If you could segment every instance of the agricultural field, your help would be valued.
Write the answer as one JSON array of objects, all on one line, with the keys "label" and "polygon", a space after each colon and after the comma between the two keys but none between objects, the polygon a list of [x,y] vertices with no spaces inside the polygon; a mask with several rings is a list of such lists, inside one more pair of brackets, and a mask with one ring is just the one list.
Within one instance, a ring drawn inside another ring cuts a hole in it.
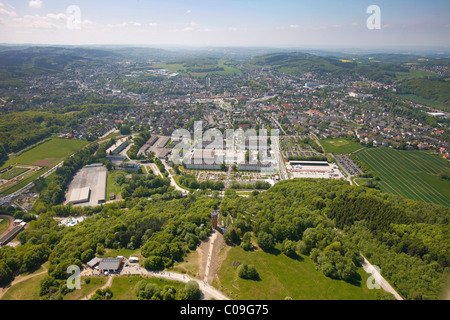
[{"label": "agricultural field", "polygon": [[[360,267],[358,271],[361,280],[352,284],[341,280],[334,280],[325,276],[321,271],[316,270],[313,262],[309,257],[301,256],[294,259],[282,254],[274,254],[261,251],[246,252],[241,247],[237,246],[222,251],[220,255],[226,255],[218,272],[219,281],[215,285],[220,290],[234,299],[247,300],[282,300],[289,296],[294,300],[369,300],[376,299],[376,290],[369,290],[366,285],[368,276]],[[237,274],[237,268],[232,265],[233,261],[255,266],[260,276],[260,280],[243,280]]]},{"label": "agricultural field", "polygon": [[345,154],[349,154],[363,148],[363,146],[359,143],[342,138],[333,138],[335,139],[330,139],[320,140],[320,142],[326,153],[331,153],[335,155]]},{"label": "agricultural field", "polygon": [[6,161],[2,168],[18,163],[23,164],[34,165],[44,167],[51,167],[57,164],[64,158],[74,153],[89,143],[84,140],[74,140],[54,138],[31,149],[16,156],[12,156],[9,160]]},{"label": "agricultural field", "polygon": [[379,186],[382,191],[397,194],[415,200],[424,202],[450,206],[450,181],[441,179],[439,175],[443,173],[450,174],[450,165],[448,161],[440,158],[435,155],[421,151],[404,151],[381,147],[379,148],[361,150],[355,154],[358,158],[371,168],[381,179]]}]

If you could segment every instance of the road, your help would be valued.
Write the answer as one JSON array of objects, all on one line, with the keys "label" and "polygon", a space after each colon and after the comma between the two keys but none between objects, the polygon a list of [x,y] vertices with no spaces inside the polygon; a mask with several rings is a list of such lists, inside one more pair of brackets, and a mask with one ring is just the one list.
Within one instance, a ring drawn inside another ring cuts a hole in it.
[{"label": "road", "polygon": [[[167,171],[171,182],[171,186],[175,187],[176,190],[180,191],[184,194],[188,194],[190,192],[182,188],[177,184],[172,175],[170,172],[170,169],[172,169],[166,162],[165,160],[161,160],[164,166],[166,171]],[[159,172],[159,169],[158,170]]]},{"label": "road", "polygon": [[280,176],[280,180],[288,180],[289,178],[283,159],[281,155],[279,141],[279,137],[272,137],[271,141],[278,165],[279,172]]},{"label": "road", "polygon": [[[384,279],[377,269],[361,254],[362,260],[362,266],[364,270],[368,273],[372,275],[373,278],[380,287],[384,290],[394,295],[397,300],[403,300],[403,299],[395,290],[389,283],[386,279]],[[371,280],[370,277],[368,281]]]},{"label": "road", "polygon": [[[197,282],[199,284],[199,288],[204,295],[205,300],[211,299],[220,300],[232,300],[215,288],[209,285],[206,281],[192,278],[190,276],[178,273],[165,271],[150,271],[140,267],[131,268],[133,267],[125,269],[128,270],[124,272],[119,276],[124,276],[133,274],[143,276],[158,278],[186,283],[192,280]],[[107,287],[112,285],[113,279],[114,277],[118,277],[118,275],[113,275],[115,276],[110,276],[106,284],[101,288],[103,289]],[[82,299],[87,301],[95,292],[95,291]]]},{"label": "road", "polygon": [[164,271],[160,272],[152,272],[148,271],[148,274],[154,277],[161,278],[169,280],[178,281],[186,283],[192,280],[196,281],[199,285],[200,290],[205,294],[205,298],[213,298],[217,300],[231,300],[221,292],[213,287],[209,285],[203,280],[194,279],[186,275],[181,274],[172,272],[168,272]]}]

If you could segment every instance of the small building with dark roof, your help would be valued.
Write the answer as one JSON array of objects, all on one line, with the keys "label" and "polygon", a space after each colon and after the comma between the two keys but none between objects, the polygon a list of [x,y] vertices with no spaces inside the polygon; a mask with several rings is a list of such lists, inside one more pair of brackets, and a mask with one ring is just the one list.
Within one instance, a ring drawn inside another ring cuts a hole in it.
[{"label": "small building with dark roof", "polygon": [[94,258],[90,260],[90,261],[86,263],[87,266],[93,269],[99,264],[101,260],[97,257],[94,257]]},{"label": "small building with dark roof", "polygon": [[123,264],[123,258],[103,258],[99,264],[98,269],[99,271],[104,272],[115,273],[119,271]]}]

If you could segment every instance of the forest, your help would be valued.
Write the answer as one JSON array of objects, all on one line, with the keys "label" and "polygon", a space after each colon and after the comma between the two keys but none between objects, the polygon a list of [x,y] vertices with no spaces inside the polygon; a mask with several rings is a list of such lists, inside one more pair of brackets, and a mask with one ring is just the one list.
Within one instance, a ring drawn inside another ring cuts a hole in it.
[{"label": "forest", "polygon": [[226,236],[230,243],[239,244],[244,248],[250,249],[248,233],[252,234],[260,248],[269,252],[276,251],[279,244],[288,253],[294,247],[296,254],[308,255],[316,263],[316,267],[327,276],[352,283],[359,281],[355,270],[359,263],[359,252],[363,254],[371,263],[380,267],[383,274],[405,299],[439,299],[449,269],[450,247],[449,208],[417,202],[368,188],[351,186],[341,181],[324,181],[304,179],[285,181],[277,184],[266,192],[253,194],[248,198],[238,197],[229,190],[221,205],[221,214],[233,216],[234,223]]},{"label": "forest", "polygon": [[[16,248],[7,247],[0,249],[0,280],[2,284],[9,283],[14,275],[35,270],[44,262],[49,261],[48,276],[41,282],[41,298],[46,299],[61,299],[68,291],[64,281],[68,276],[65,271],[69,265],[81,265],[96,255],[104,255],[107,250],[125,248],[139,251],[144,258],[142,265],[149,270],[162,270],[179,261],[211,233],[210,211],[219,209],[224,218],[231,216],[233,222],[227,226],[224,237],[229,245],[241,245],[244,250],[260,249],[275,254],[282,253],[290,257],[301,255],[309,256],[314,262],[318,271],[331,278],[359,285],[361,280],[357,272],[361,253],[373,264],[379,266],[383,274],[405,299],[439,299],[449,266],[450,241],[450,209],[440,206],[421,203],[368,188],[352,186],[343,181],[298,179],[280,182],[265,192],[254,192],[246,198],[238,196],[234,190],[227,190],[222,200],[210,191],[197,191],[185,198],[164,198],[164,194],[151,200],[141,197],[129,197],[122,201],[93,208],[87,208],[82,212],[69,210],[68,214],[84,214],[90,217],[77,226],[68,228],[58,226],[53,218],[68,206],[54,206],[41,213],[38,219],[30,222],[30,227],[19,235],[19,241],[23,244]],[[133,194],[146,179],[137,176],[129,182]],[[247,271],[241,275],[247,277]]]},{"label": "forest", "polygon": [[402,82],[398,92],[400,94],[413,94],[439,103],[444,106],[447,111],[450,109],[450,82],[442,79],[410,79]]}]

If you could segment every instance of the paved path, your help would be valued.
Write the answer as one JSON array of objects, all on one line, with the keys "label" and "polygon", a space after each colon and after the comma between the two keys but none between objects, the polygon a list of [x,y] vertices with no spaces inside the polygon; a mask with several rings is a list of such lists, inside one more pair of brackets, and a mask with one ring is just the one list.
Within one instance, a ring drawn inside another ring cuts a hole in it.
[{"label": "paved path", "polygon": [[188,194],[190,192],[182,188],[177,184],[172,175],[170,172],[170,169],[172,169],[166,162],[165,160],[161,160],[165,168],[165,169],[168,173],[169,179],[170,177],[171,184],[176,190],[180,191],[184,194]]},{"label": "paved path", "polygon": [[379,286],[386,291],[393,294],[397,300],[403,300],[403,299],[395,290],[389,283],[386,279],[384,279],[377,269],[361,254],[362,259],[363,257],[362,265],[363,269],[368,273],[371,274],[374,279]]},{"label": "paved path", "polygon": [[213,298],[217,300],[231,300],[221,292],[215,288],[206,283],[206,281],[192,278],[186,275],[181,274],[177,273],[164,271],[158,272],[154,272],[148,271],[148,274],[153,277],[162,278],[164,279],[178,281],[186,283],[192,280],[196,281],[199,285],[200,290],[205,294],[205,298]]},{"label": "paved path", "polygon": [[[140,267],[133,267],[131,268],[127,268],[128,272],[120,274],[119,276],[133,275],[132,274],[138,275],[158,278],[186,283],[192,280],[196,281],[199,285],[200,290],[204,293],[204,299],[207,300],[212,298],[216,300],[231,300],[221,292],[215,288],[211,286],[204,280],[194,279],[187,275],[173,272],[163,271],[150,271]],[[119,275],[115,275],[113,276],[109,276],[108,282],[100,288],[103,289],[112,285],[113,278]],[[95,292],[97,289],[84,298],[81,300],[88,300]]]}]

